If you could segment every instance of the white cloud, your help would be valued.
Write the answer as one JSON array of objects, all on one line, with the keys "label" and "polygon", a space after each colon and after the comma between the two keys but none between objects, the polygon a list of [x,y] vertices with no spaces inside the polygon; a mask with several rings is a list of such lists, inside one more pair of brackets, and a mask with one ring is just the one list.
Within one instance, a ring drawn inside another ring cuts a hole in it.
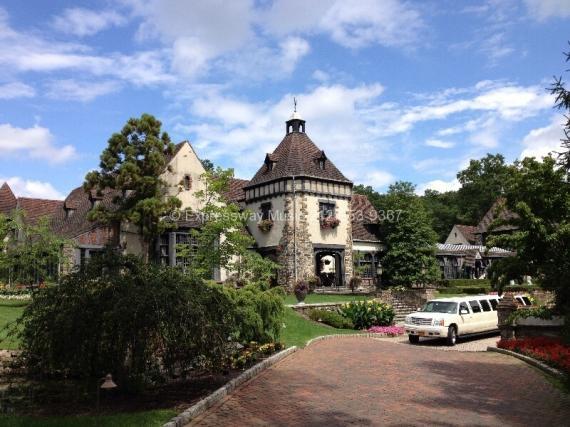
[{"label": "white cloud", "polygon": [[52,81],[47,84],[47,96],[54,99],[87,102],[91,101],[97,97],[116,92],[122,87],[118,81],[103,81],[99,82],[87,81],[78,81],[71,79],[64,79],[62,80],[56,80]]},{"label": "white cloud", "polygon": [[552,17],[557,17],[561,18],[570,16],[570,2],[567,0],[525,0],[529,15],[540,22]]},{"label": "white cloud", "polygon": [[290,75],[295,69],[299,61],[309,53],[310,47],[307,41],[298,37],[288,37],[279,43],[276,48],[271,48],[267,46],[253,46],[245,51],[233,53],[218,61],[217,64],[222,69],[228,71],[231,76],[238,77],[241,83],[252,80],[273,79],[279,79]]},{"label": "white cloud", "polygon": [[0,153],[2,157],[17,154],[39,159],[46,160],[51,163],[60,163],[70,159],[75,155],[75,148],[70,145],[58,147],[53,144],[54,138],[49,129],[37,125],[30,128],[21,128],[15,127],[10,124],[0,124]]},{"label": "white cloud", "polygon": [[461,186],[461,185],[456,178],[450,181],[436,180],[430,181],[422,184],[417,187],[416,192],[417,194],[422,195],[429,189],[437,191],[443,193],[443,192],[454,191],[458,190]]},{"label": "white cloud", "polygon": [[0,85],[0,99],[30,98],[35,96],[36,93],[34,88],[28,85],[21,82],[13,82]]},{"label": "white cloud", "polygon": [[397,0],[328,0],[308,2],[299,0],[278,0],[273,2],[271,6],[260,18],[261,25],[268,31],[277,35],[283,35],[293,33],[323,33],[328,35],[336,42],[343,46],[351,48],[360,48],[376,44],[393,47],[408,46],[419,41],[425,26],[418,10],[410,4]]},{"label": "white cloud", "polygon": [[447,149],[455,146],[455,143],[447,141],[445,141],[437,139],[430,139],[426,140],[425,145],[432,147]]},{"label": "white cloud", "polygon": [[96,55],[89,46],[73,43],[66,43],[43,39],[36,35],[18,32],[9,26],[7,13],[0,8],[0,66],[8,71],[17,72],[35,72],[48,73],[59,71],[83,72],[96,76],[109,76],[126,81],[136,85],[150,85],[174,82],[174,77],[167,72],[165,66],[166,51],[139,51],[129,55],[114,53],[103,55]]},{"label": "white cloud", "polygon": [[561,139],[565,138],[563,129],[564,121],[559,115],[553,118],[550,124],[544,127],[531,130],[523,139],[522,143],[525,148],[524,148],[519,157],[521,159],[528,157],[534,157],[538,159],[546,156],[551,152],[556,158],[556,153],[562,151]]},{"label": "white cloud", "polygon": [[124,25],[127,21],[126,19],[115,11],[111,10],[95,11],[83,8],[69,8],[64,10],[61,15],[54,17],[52,24],[53,28],[64,33],[79,36],[79,37],[90,36],[111,27]]},{"label": "white cloud", "polygon": [[497,119],[516,122],[532,116],[545,109],[553,107],[553,97],[545,92],[543,88],[538,86],[519,86],[507,84],[501,87],[493,87],[480,91],[478,87],[471,88],[476,93],[471,97],[458,98],[454,97],[448,97],[443,100],[401,109],[398,119],[390,122],[386,130],[387,134],[394,134],[409,131],[418,123],[435,120],[441,120],[458,113],[468,112],[493,114]]},{"label": "white cloud", "polygon": [[17,197],[26,197],[46,199],[61,200],[65,198],[63,194],[53,187],[52,183],[33,180],[27,180],[20,177],[0,178],[0,183],[7,182],[14,193]]},{"label": "white cloud", "polygon": [[367,174],[361,182],[366,185],[369,185],[376,189],[379,189],[387,186],[392,183],[396,181],[396,177],[387,171],[376,170]]},{"label": "white cloud", "polygon": [[330,33],[333,40],[344,46],[352,48],[359,48],[374,44],[389,46],[405,46],[419,40],[418,33],[424,28],[419,12],[409,5],[397,0],[385,0],[380,2],[373,0],[344,0],[336,2],[324,15],[321,22],[322,29]]},{"label": "white cloud", "polygon": [[368,109],[383,92],[383,87],[378,84],[351,87],[340,85],[323,85],[302,93],[285,95],[280,99],[274,102],[253,103],[224,96],[215,91],[191,97],[190,112],[195,121],[190,123],[179,123],[175,129],[178,133],[186,135],[191,134],[191,139],[196,147],[204,156],[213,160],[226,159],[228,164],[235,165],[238,176],[251,176],[262,165],[264,152],[272,152],[285,133],[285,123],[293,109],[293,96],[297,96],[300,114],[307,120],[307,134],[327,152],[327,156],[350,178],[356,181],[367,179],[366,173],[372,169],[374,162],[378,160],[387,147],[380,143],[368,113]]}]

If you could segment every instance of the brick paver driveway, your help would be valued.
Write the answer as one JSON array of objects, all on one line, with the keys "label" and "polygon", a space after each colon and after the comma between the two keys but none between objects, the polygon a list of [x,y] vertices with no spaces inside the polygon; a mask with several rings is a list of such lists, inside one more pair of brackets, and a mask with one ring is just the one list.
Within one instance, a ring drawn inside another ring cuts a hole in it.
[{"label": "brick paver driveway", "polygon": [[441,351],[419,346],[411,346],[367,338],[344,338],[321,341],[299,351],[266,371],[236,391],[220,404],[193,421],[193,425],[212,426],[256,426],[260,425],[291,426],[376,425],[391,426],[426,425],[451,426],[459,425],[480,426],[570,426],[570,398],[549,383],[539,371],[514,358],[496,353],[454,352]]}]

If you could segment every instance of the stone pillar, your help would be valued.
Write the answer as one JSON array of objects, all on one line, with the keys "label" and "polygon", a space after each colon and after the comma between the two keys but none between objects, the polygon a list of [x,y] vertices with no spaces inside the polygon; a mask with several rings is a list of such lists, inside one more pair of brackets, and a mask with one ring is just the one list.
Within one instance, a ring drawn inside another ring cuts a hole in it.
[{"label": "stone pillar", "polygon": [[506,321],[511,314],[518,309],[518,305],[515,300],[512,294],[508,293],[501,299],[497,307],[498,321],[498,325],[501,335],[501,339],[510,339],[514,338],[514,327]]}]

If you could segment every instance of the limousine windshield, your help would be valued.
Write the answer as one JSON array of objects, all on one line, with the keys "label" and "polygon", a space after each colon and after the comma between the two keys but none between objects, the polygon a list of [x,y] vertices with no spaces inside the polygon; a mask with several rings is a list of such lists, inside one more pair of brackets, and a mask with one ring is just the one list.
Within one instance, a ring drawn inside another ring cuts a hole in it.
[{"label": "limousine windshield", "polygon": [[421,312],[429,312],[440,313],[457,314],[457,303],[453,302],[435,301],[431,301],[426,303],[421,310]]}]

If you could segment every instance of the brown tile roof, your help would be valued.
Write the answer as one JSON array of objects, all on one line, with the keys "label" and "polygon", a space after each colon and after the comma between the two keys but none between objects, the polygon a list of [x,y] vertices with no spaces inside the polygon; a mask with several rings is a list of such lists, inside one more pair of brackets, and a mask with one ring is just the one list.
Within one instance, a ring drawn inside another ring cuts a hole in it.
[{"label": "brown tile roof", "polygon": [[17,206],[17,200],[11,189],[8,184],[9,183],[4,183],[0,188],[0,213],[6,215],[10,214]]},{"label": "brown tile roof", "polygon": [[29,223],[34,223],[42,217],[47,217],[51,219],[59,209],[61,209],[63,205],[63,201],[59,200],[51,200],[19,197],[18,200],[18,208],[24,212],[25,216],[25,221]]},{"label": "brown tile roof", "polygon": [[351,202],[351,211],[352,233],[353,240],[380,242],[379,234],[378,215],[375,209],[367,197],[364,195],[353,194]]},{"label": "brown tile roof", "polygon": [[[484,234],[489,232],[492,224],[496,219],[505,220],[509,220],[518,218],[518,215],[506,209],[505,204],[506,202],[504,198],[498,198],[484,216],[477,226],[476,234]],[[518,228],[518,227],[511,225],[502,225],[497,227],[493,227],[492,231],[496,232],[514,230]]]},{"label": "brown tile roof", "polygon": [[[63,236],[70,238],[77,236],[103,225],[99,223],[90,221],[87,216],[92,208],[92,203],[90,199],[90,194],[83,189],[83,187],[78,187],[70,192],[60,208],[55,212],[52,223],[54,231]],[[107,189],[102,192],[101,198],[97,197],[105,207],[113,207],[113,199],[121,193],[115,190]],[[69,216],[66,212],[70,210],[74,211]]]},{"label": "brown tile roof", "polygon": [[295,176],[306,176],[345,182],[352,183],[337,168],[330,160],[326,160],[325,169],[320,169],[316,160],[324,154],[311,140],[304,132],[291,132],[286,135],[274,151],[265,158],[275,162],[273,168],[269,168],[267,164],[263,165],[249,182],[248,187],[254,185],[274,180],[279,178]]},{"label": "brown tile roof", "polygon": [[475,226],[464,225],[460,224],[456,224],[455,226],[463,235],[470,244],[476,244],[478,240],[477,236],[475,234],[477,231],[477,227]]},{"label": "brown tile roof", "polygon": [[230,202],[239,203],[245,200],[245,195],[244,188],[249,181],[244,179],[232,178],[230,181],[228,190],[222,194],[226,200]]}]

